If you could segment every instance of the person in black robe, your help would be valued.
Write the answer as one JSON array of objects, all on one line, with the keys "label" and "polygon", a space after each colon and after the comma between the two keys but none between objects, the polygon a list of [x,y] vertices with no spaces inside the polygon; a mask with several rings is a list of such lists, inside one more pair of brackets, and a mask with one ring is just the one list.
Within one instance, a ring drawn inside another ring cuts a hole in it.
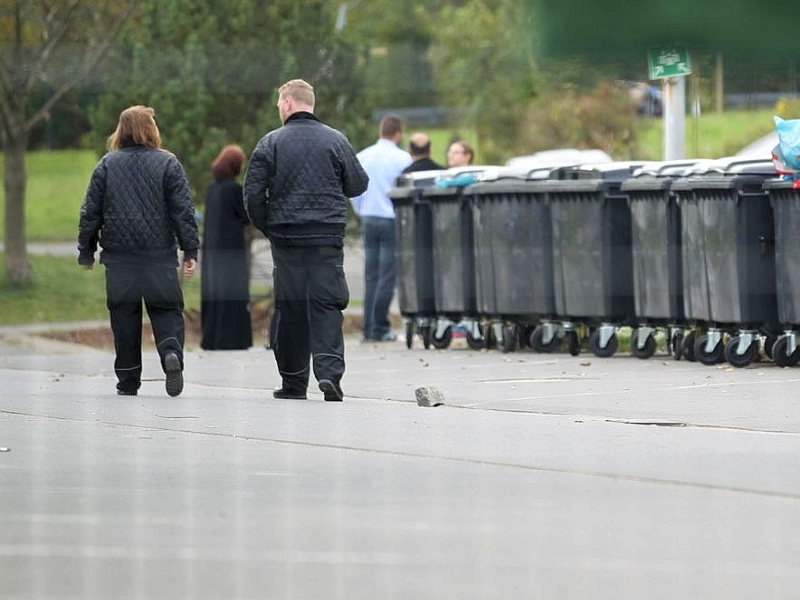
[{"label": "person in black robe", "polygon": [[246,253],[245,228],[249,221],[243,205],[242,187],[236,180],[246,159],[245,153],[239,146],[229,145],[223,148],[212,164],[212,170],[215,180],[209,187],[205,206],[204,229],[202,248],[201,295],[202,348],[206,350],[223,350],[246,349],[252,346],[252,331],[249,298],[249,278]]}]

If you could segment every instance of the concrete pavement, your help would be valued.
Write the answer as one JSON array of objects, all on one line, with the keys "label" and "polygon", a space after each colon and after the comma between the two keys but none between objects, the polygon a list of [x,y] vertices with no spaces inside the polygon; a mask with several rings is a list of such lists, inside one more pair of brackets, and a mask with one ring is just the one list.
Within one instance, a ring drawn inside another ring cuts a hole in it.
[{"label": "concrete pavement", "polygon": [[[268,391],[279,382],[271,353],[257,347],[245,352],[188,352],[184,395],[167,398],[155,353],[145,354],[143,389],[136,398],[115,396],[111,354],[32,345],[19,330],[10,338],[4,329],[5,349],[0,355],[0,448],[0,504],[0,599],[55,598],[726,598],[793,598],[800,587],[800,405],[797,392],[800,370],[757,364],[742,370],[674,361],[663,355],[646,361],[620,356],[602,360],[590,355],[476,352],[460,347],[439,351],[348,339],[344,404],[324,403],[313,389],[308,401],[273,401]],[[444,393],[446,406],[422,409],[413,401],[415,388],[433,385]]]}]

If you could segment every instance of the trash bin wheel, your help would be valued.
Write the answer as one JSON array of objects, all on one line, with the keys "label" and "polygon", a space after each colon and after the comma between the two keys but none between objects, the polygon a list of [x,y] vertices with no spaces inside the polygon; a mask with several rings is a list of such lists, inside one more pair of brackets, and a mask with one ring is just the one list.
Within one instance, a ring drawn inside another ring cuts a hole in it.
[{"label": "trash bin wheel", "polygon": [[740,354],[736,351],[740,338],[737,336],[732,338],[724,348],[724,352],[725,360],[732,366],[739,368],[743,368],[749,365],[755,358],[755,356],[758,352],[758,341],[753,341],[744,353]]},{"label": "trash bin wheel", "polygon": [[774,345],[778,338],[773,334],[767,334],[763,343],[764,354],[765,353],[767,357],[774,360]]},{"label": "trash bin wheel", "polygon": [[437,349],[444,349],[448,348],[451,343],[452,339],[452,326],[448,326],[443,333],[441,337],[437,337],[434,329],[431,335],[431,344]]},{"label": "trash bin wheel", "polygon": [[571,331],[568,331],[565,335],[567,341],[569,354],[573,356],[578,356],[580,352],[580,344],[578,334],[575,330]]},{"label": "trash bin wheel", "polygon": [[471,330],[468,330],[466,337],[466,341],[469,348],[473,350],[479,350],[483,349],[487,347],[487,339],[484,333],[484,329],[482,324],[478,324],[478,330],[479,334],[478,337],[473,336]]},{"label": "trash bin wheel", "polygon": [[517,342],[517,327],[513,324],[503,324],[501,332],[503,337],[500,341],[500,348],[503,353],[513,352],[516,348]]},{"label": "trash bin wheel", "polygon": [[610,357],[615,353],[618,348],[618,339],[616,334],[613,334],[609,339],[605,347],[600,347],[599,343],[600,337],[600,329],[596,329],[589,337],[589,350],[596,356],[602,358]]},{"label": "trash bin wheel", "polygon": [[656,352],[656,341],[654,335],[650,334],[647,338],[643,347],[639,348],[639,338],[641,333],[638,329],[633,332],[630,342],[632,355],[641,359],[648,359]]},{"label": "trash bin wheel", "polygon": [[684,336],[681,346],[683,358],[684,356],[688,362],[695,362],[697,359],[695,353],[695,332],[691,332]]},{"label": "trash bin wheel", "polygon": [[551,353],[559,346],[560,340],[558,336],[554,336],[549,342],[545,343],[543,340],[543,331],[541,327],[536,327],[530,334],[528,338],[530,347],[538,353]]},{"label": "trash bin wheel", "polygon": [[789,337],[782,336],[776,340],[772,348],[773,359],[776,365],[782,367],[792,367],[797,365],[800,360],[800,347],[796,347],[791,354],[787,355],[786,352],[789,341]]},{"label": "trash bin wheel", "polygon": [[683,343],[684,335],[682,331],[676,331],[672,337],[672,346],[671,351],[673,358],[677,361],[681,360],[683,353]]},{"label": "trash bin wheel", "polygon": [[532,325],[527,325],[520,328],[518,338],[518,343],[520,350],[530,346],[530,339],[534,332],[536,327]]},{"label": "trash bin wheel", "polygon": [[423,345],[426,350],[430,348],[431,342],[431,325],[424,325],[419,328],[420,335],[422,336]]},{"label": "trash bin wheel", "polygon": [[714,348],[710,352],[705,349],[706,342],[708,338],[706,334],[696,340],[694,347],[694,355],[698,361],[705,365],[713,365],[721,363],[725,360],[724,345],[721,339]]},{"label": "trash bin wheel", "polygon": [[413,344],[414,328],[414,322],[410,319],[406,321],[405,328],[406,345],[409,350],[412,348]]}]

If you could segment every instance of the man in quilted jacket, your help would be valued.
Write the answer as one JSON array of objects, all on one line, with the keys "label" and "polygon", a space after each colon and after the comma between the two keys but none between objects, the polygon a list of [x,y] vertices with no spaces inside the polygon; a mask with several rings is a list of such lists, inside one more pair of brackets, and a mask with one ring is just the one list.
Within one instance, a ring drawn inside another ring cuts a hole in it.
[{"label": "man in quilted jacket", "polygon": [[174,155],[162,149],[160,136],[152,107],[132,106],[122,111],[116,130],[108,139],[108,152],[100,161],[94,171],[81,209],[78,240],[79,264],[92,270],[98,242],[101,247],[100,262],[105,265],[107,301],[116,350],[115,370],[118,381],[117,394],[136,395],[141,384],[142,300],[148,312],[162,367],[166,375],[166,391],[171,396],[178,396],[183,390],[183,352],[184,338],[183,297],[176,268],[178,264],[177,247],[183,249],[183,274],[190,278],[196,269],[199,241],[190,189],[183,167]]},{"label": "man in quilted jacket", "polygon": [[343,401],[341,380],[345,370],[342,313],[350,300],[343,267],[343,244],[347,213],[347,199],[362,193],[367,187],[368,177],[361,167],[347,138],[340,132],[321,123],[314,113],[315,97],[313,86],[300,79],[288,81],[279,89],[278,110],[283,126],[265,135],[258,143],[252,154],[243,186],[246,208],[251,222],[271,240],[274,269],[275,314],[273,320],[271,341],[283,385],[273,391],[274,398],[305,399],[309,378],[309,364],[312,356],[314,374],[326,401]]}]

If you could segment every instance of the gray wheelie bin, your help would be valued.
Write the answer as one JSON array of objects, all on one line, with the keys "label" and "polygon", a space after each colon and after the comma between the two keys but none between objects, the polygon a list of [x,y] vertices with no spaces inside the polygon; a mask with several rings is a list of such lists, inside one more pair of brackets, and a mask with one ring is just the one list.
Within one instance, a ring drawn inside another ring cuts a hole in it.
[{"label": "gray wheelie bin", "polygon": [[656,328],[666,328],[668,348],[676,359],[680,359],[684,326],[680,207],[671,188],[674,180],[685,175],[698,161],[684,160],[650,164],[636,171],[633,177],[623,182],[620,189],[627,194],[631,215],[631,232],[635,326],[631,339],[631,351],[634,356],[645,359],[653,355],[656,349]]},{"label": "gray wheelie bin", "polygon": [[474,348],[485,347],[485,339],[477,320],[475,293],[475,273],[473,253],[473,238],[472,207],[464,195],[464,188],[486,172],[498,167],[469,166],[440,172],[435,185],[425,188],[422,192],[422,197],[430,206],[432,230],[432,273],[436,315],[437,319],[431,331],[431,344],[438,349],[447,348],[452,340],[453,324],[463,322],[467,331],[467,343]]},{"label": "gray wheelie bin", "polygon": [[[687,357],[711,365],[727,360],[733,366],[744,367],[758,355],[760,332],[773,340],[777,330],[777,308],[775,270],[773,212],[763,186],[765,180],[775,176],[771,161],[744,159],[733,157],[702,164],[693,169],[690,176],[675,181],[672,187],[677,196],[681,208],[682,230],[682,256],[685,319],[696,324],[696,331],[686,335],[683,342],[683,352]],[[725,345],[725,333],[732,335],[730,341]],[[768,341],[765,348],[770,354],[772,341]]]},{"label": "gray wheelie bin", "polygon": [[430,204],[422,198],[423,189],[432,185],[441,171],[420,171],[403,175],[397,179],[397,186],[388,193],[395,209],[397,286],[400,312],[405,318],[406,343],[408,348],[412,347],[415,330],[420,332],[425,348],[430,346],[431,324],[435,317],[435,307],[432,264],[432,232]]},{"label": "gray wheelie bin", "polygon": [[800,189],[795,189],[793,181],[780,178],[764,180],[764,188],[768,195],[774,214],[775,242],[775,267],[778,319],[780,331],[771,350],[773,361],[780,366],[796,366],[800,360],[800,349],[798,343],[800,328],[800,271],[797,266],[797,260],[800,255]]},{"label": "gray wheelie bin", "polygon": [[541,185],[550,203],[552,226],[553,275],[556,314],[568,340],[570,353],[574,355],[580,351],[575,323],[584,323],[590,327],[589,348],[598,357],[612,356],[618,346],[616,331],[619,326],[634,324],[634,310],[631,241],[631,215],[626,194],[621,191],[621,183],[629,178],[644,162],[615,162],[605,164],[557,169]]},{"label": "gray wheelie bin", "polygon": [[476,296],[476,302],[478,313],[501,326],[498,341],[504,351],[513,350],[519,331],[523,332],[522,339],[538,352],[551,352],[560,341],[556,331],[533,327],[543,318],[551,318],[555,312],[552,270],[552,253],[550,207],[540,184],[555,166],[537,168],[529,166],[522,171],[506,170],[497,180],[476,183],[465,190],[473,205]]}]

